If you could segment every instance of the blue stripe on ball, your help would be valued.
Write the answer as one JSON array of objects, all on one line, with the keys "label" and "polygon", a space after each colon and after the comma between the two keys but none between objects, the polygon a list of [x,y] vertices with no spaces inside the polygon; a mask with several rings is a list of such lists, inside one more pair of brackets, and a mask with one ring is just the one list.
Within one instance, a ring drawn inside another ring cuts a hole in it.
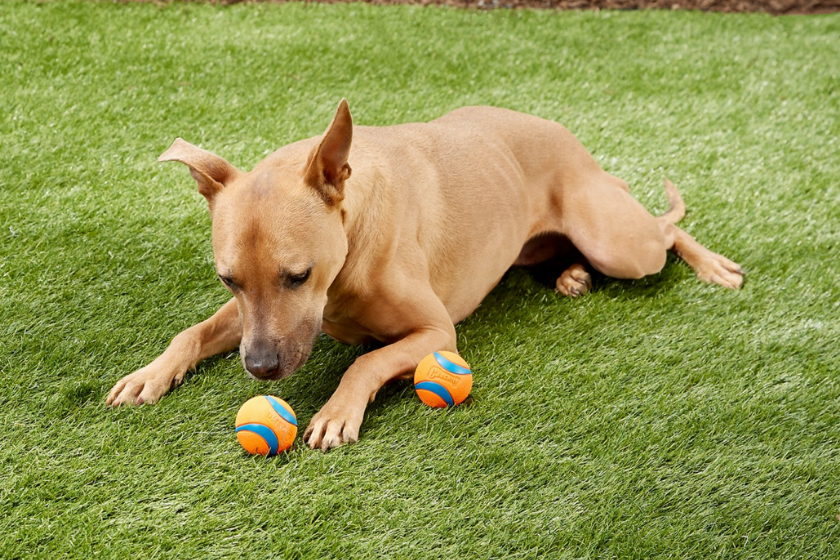
[{"label": "blue stripe on ball", "polygon": [[262,438],[268,444],[269,448],[268,456],[273,456],[278,453],[279,443],[277,436],[272,430],[263,424],[255,423],[248,423],[240,426],[236,428],[236,432],[245,431],[254,433]]},{"label": "blue stripe on ball", "polygon": [[422,381],[422,382],[415,384],[415,390],[426,390],[436,395],[446,402],[447,406],[454,406],[455,403],[453,398],[446,388],[436,382],[428,381]]},{"label": "blue stripe on ball", "polygon": [[471,370],[463,367],[452,362],[447,359],[439,353],[435,352],[434,354],[435,358],[439,365],[451,373],[461,375],[471,374]]},{"label": "blue stripe on ball", "polygon": [[297,426],[297,422],[295,417],[284,407],[280,403],[276,398],[269,396],[264,397],[268,400],[274,410],[286,421],[293,425]]}]

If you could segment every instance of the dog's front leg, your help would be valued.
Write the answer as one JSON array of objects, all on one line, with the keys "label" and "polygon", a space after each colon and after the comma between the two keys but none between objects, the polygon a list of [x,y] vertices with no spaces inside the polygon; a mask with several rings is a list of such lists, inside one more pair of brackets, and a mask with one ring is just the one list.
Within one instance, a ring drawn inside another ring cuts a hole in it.
[{"label": "dog's front leg", "polygon": [[319,448],[325,451],[343,444],[357,441],[366,406],[375,396],[377,391],[388,381],[411,375],[422,358],[432,352],[440,350],[456,351],[454,326],[450,323],[445,326],[417,329],[398,341],[359,357],[343,376],[338,388],[327,403],[312,419],[302,439],[313,449]]},{"label": "dog's front leg", "polygon": [[237,348],[241,339],[241,328],[236,300],[232,299],[210,318],[178,334],[163,353],[148,365],[121,379],[111,390],[105,402],[110,405],[154,403],[173,387],[179,385],[187,371],[194,368],[199,361],[208,357]]}]

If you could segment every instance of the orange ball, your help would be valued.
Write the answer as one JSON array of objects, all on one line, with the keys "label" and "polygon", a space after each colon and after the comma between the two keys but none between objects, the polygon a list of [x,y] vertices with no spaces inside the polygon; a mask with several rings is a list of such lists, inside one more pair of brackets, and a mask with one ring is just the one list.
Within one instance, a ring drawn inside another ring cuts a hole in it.
[{"label": "orange ball", "polygon": [[436,408],[444,408],[454,406],[463,402],[469,394],[472,386],[472,373],[468,364],[457,354],[446,351],[440,351],[427,355],[417,366],[414,377],[414,385],[419,398],[428,406]]},{"label": "orange ball", "polygon": [[297,433],[297,422],[295,414],[291,407],[283,400],[272,396],[258,396],[250,399],[243,404],[237,414],[235,421],[237,439],[243,448],[251,454],[273,456],[289,448],[293,443]]}]

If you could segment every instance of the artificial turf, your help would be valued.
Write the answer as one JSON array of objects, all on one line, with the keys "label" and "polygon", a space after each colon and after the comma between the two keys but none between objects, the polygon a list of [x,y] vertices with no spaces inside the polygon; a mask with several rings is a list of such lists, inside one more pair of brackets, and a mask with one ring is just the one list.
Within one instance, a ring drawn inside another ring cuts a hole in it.
[{"label": "artificial turf", "polygon": [[[11,1],[0,6],[0,558],[831,558],[840,556],[840,351],[840,40],[840,16],[792,17],[655,12],[460,11],[444,8],[304,4],[215,6]],[[458,326],[459,348],[476,373],[469,402],[445,413],[424,407],[407,384],[388,386],[369,409],[358,443],[323,455],[297,442],[290,452],[269,460],[244,454],[233,435],[233,415],[249,397],[269,392],[289,401],[303,427],[336,387],[342,371],[364,350],[321,338],[305,368],[285,381],[263,385],[247,379],[236,353],[208,360],[156,406],[109,409],[103,400],[116,380],[153,359],[177,332],[207,317],[228,298],[215,278],[205,203],[183,166],[159,166],[154,160],[179,135],[248,169],[280,145],[323,132],[340,98],[348,97],[356,123],[376,125],[431,119],[465,104],[499,105],[557,120],[572,130],[608,171],[629,181],[636,196],[653,211],[664,210],[663,175],[677,183],[689,208],[683,227],[700,241],[744,265],[748,281],[739,293],[700,283],[687,266],[672,258],[661,275],[634,282],[597,278],[594,292],[576,301],[556,296],[538,274],[513,270],[474,315]]]}]

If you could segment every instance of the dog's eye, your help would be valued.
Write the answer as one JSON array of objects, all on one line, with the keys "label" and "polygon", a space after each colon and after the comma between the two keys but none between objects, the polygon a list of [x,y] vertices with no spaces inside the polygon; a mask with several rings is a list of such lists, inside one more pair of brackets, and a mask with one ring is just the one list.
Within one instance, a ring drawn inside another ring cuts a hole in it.
[{"label": "dog's eye", "polygon": [[307,281],[310,276],[311,268],[300,274],[289,275],[289,281],[292,287],[297,287],[303,284]]},{"label": "dog's eye", "polygon": [[229,277],[218,275],[218,276],[222,283],[232,290],[236,288],[237,286],[233,279]]}]

